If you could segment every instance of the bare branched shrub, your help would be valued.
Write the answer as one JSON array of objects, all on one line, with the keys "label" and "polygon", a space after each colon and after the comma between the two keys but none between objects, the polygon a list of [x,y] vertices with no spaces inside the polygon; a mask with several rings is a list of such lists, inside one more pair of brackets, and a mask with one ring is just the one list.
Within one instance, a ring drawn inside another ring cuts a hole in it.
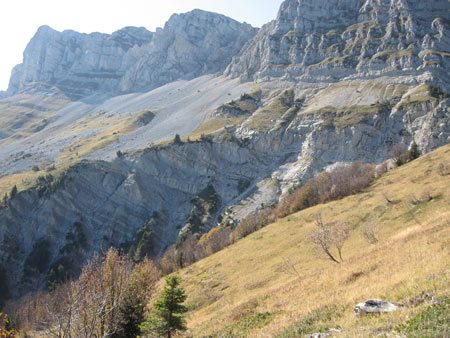
[{"label": "bare branched shrub", "polygon": [[200,238],[199,243],[204,249],[206,255],[210,255],[230,245],[230,236],[232,232],[232,228],[227,226],[225,227],[218,227],[214,228]]},{"label": "bare branched shrub", "polygon": [[[350,233],[350,229],[345,222],[339,222],[334,225],[330,224],[325,224],[322,219],[322,217],[319,213],[316,217],[315,223],[318,229],[310,234],[309,238],[311,242],[315,244],[317,248],[325,254],[327,258],[336,263],[340,263],[343,262],[342,253],[342,249],[345,242],[348,238]],[[338,256],[332,253],[333,248],[337,249]]]},{"label": "bare branched shrub", "polygon": [[380,164],[381,165],[376,166],[375,174],[377,178],[381,176],[389,170],[388,161],[385,161]]},{"label": "bare branched shrub", "polygon": [[299,278],[301,278],[301,275],[297,269],[295,265],[290,259],[289,257],[283,257],[282,259],[283,261],[279,266],[277,270],[277,272],[282,272],[289,275]]},{"label": "bare branched shrub", "polygon": [[231,242],[233,243],[240,239],[245,237],[258,230],[270,223],[275,221],[274,213],[274,209],[270,208],[266,208],[268,209],[263,209],[255,213],[248,216],[242,220],[234,230],[231,235]]},{"label": "bare branched shrub", "polygon": [[360,228],[360,231],[363,237],[371,244],[376,244],[379,240],[380,225],[379,223],[374,221],[370,221],[364,225]]},{"label": "bare branched shrub", "polygon": [[134,329],[138,329],[138,320],[144,317],[145,306],[161,274],[152,261],[146,259],[137,265],[114,249],[110,249],[104,258],[97,256],[90,260],[84,268],[78,280],[67,282],[58,286],[52,292],[41,292],[31,297],[25,298],[10,306],[15,319],[19,319],[18,324],[22,328],[41,331],[43,336],[63,338],[76,337],[82,338],[95,337],[111,337],[119,334],[125,330],[130,330],[130,318],[137,318]]},{"label": "bare branched shrub", "polygon": [[403,154],[407,151],[407,148],[404,142],[401,143],[395,144],[391,150],[390,155],[390,157],[395,160],[396,160],[400,159]]},{"label": "bare branched shrub", "polygon": [[161,270],[165,276],[166,275],[169,274],[177,270],[179,267],[177,263],[177,254],[176,250],[174,246],[171,246],[164,254],[162,258],[158,261]]}]

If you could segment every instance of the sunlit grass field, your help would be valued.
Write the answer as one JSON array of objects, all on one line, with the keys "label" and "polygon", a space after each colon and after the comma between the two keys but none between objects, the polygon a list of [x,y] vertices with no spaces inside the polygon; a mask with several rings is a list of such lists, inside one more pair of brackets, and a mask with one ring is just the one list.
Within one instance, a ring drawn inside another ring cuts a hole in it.
[{"label": "sunlit grass field", "polygon": [[[364,192],[344,199],[310,208],[289,216],[254,233],[223,250],[181,271],[191,310],[188,314],[188,336],[201,337],[297,337],[316,332],[329,332],[329,328],[339,330],[339,337],[408,336],[398,328],[415,315],[428,308],[433,301],[450,296],[450,174],[450,144],[385,174]],[[308,236],[315,228],[314,219],[317,214],[321,214],[324,222],[346,221],[353,230],[343,249],[344,263],[337,264],[330,261],[308,241]],[[358,318],[352,313],[355,304],[378,297],[404,306],[399,311],[386,315]],[[379,225],[378,243],[370,244],[359,231],[368,221]],[[415,332],[419,338],[427,335]]]}]

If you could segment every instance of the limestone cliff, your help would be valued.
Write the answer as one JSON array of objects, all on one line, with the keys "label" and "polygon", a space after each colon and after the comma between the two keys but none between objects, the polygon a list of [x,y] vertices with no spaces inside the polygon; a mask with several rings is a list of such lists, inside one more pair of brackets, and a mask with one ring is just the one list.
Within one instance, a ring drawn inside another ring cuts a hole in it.
[{"label": "limestone cliff", "polygon": [[47,26],[41,26],[25,50],[23,63],[14,68],[8,90],[8,95],[13,95],[35,83],[44,83],[56,86],[72,98],[77,98],[100,93],[114,94],[151,89],[178,79],[191,79],[201,75],[223,71],[232,58],[241,48],[256,33],[256,29],[247,24],[243,24],[219,14],[197,10],[185,14],[173,15],[163,29],[158,29],[155,34],[143,28],[127,27],[108,35],[99,33],[83,34],[72,31],[58,32]]},{"label": "limestone cliff", "polygon": [[428,71],[432,72],[448,85],[448,76],[450,68],[450,41],[449,37],[450,21],[450,3],[446,0],[435,0],[431,2],[416,0],[333,0],[329,1],[303,0],[286,0],[281,6],[277,20],[265,26],[252,41],[248,42],[239,55],[235,57],[225,73],[246,80],[294,79],[309,82],[325,81],[330,82],[349,77],[358,78],[385,75],[395,76],[407,73],[418,74]]}]

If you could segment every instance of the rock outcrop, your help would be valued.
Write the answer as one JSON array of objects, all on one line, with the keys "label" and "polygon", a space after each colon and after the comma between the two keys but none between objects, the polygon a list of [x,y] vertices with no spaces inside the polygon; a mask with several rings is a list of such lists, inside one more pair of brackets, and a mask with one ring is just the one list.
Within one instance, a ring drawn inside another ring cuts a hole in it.
[{"label": "rock outcrop", "polygon": [[355,315],[358,316],[363,316],[369,314],[377,314],[391,312],[398,310],[398,307],[392,303],[377,299],[373,299],[375,300],[369,300],[363,303],[360,303],[355,306],[354,311]]},{"label": "rock outcrop", "polygon": [[149,90],[178,79],[190,79],[205,74],[223,71],[230,61],[232,56],[236,54],[246,42],[256,34],[256,29],[247,24],[243,24],[219,14],[196,10],[188,13],[172,16],[163,29],[158,29],[155,34],[143,28],[127,27],[108,35],[99,33],[83,34],[72,31],[58,32],[47,26],[41,26],[25,50],[23,63],[14,68],[8,90],[10,96],[37,82],[56,86],[72,98],[77,98],[100,93],[114,94],[144,90]]},{"label": "rock outcrop", "polygon": [[450,68],[450,34],[450,3],[446,0],[436,0],[431,3],[418,0],[334,0],[330,1],[302,0],[286,0],[281,6],[277,20],[263,27],[254,39],[247,43],[239,55],[235,56],[224,74],[239,77],[244,81],[251,80],[295,79],[307,82],[336,81],[348,77],[368,78],[381,75],[420,74],[426,71],[431,71],[448,85],[448,76]]}]

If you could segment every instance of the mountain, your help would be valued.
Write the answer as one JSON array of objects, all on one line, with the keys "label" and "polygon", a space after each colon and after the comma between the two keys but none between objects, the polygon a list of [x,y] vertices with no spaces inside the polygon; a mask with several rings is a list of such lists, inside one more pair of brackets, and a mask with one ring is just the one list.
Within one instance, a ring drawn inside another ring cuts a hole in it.
[{"label": "mountain", "polygon": [[243,24],[219,14],[197,10],[188,13],[172,16],[163,29],[159,29],[154,33],[148,31],[144,28],[126,27],[109,35],[100,33],[82,34],[72,31],[58,32],[47,26],[40,27],[25,50],[23,63],[14,68],[8,90],[9,95],[16,94],[34,83],[44,83],[58,88],[71,98],[79,98],[96,94],[119,94],[152,89],[179,79],[191,79],[202,75],[223,71],[231,59],[258,30],[247,24]]},{"label": "mountain", "polygon": [[[450,109],[448,73],[448,2],[438,0],[430,4],[411,0],[347,1],[285,0],[276,19],[258,30],[219,15],[198,11],[173,16],[161,30],[153,34],[142,29],[126,28],[121,33],[84,35],[67,31],[59,33],[45,27],[40,29],[27,48],[23,63],[14,70],[8,97],[1,100],[0,131],[0,192],[7,195],[0,208],[0,268],[17,267],[1,284],[7,286],[14,298],[30,289],[45,287],[50,270],[61,266],[75,276],[85,261],[95,253],[112,246],[128,249],[138,240],[140,231],[151,231],[151,254],[158,255],[187,232],[205,232],[220,223],[236,225],[249,214],[271,206],[292,189],[320,172],[355,161],[379,164],[388,158],[396,145],[411,146],[415,141],[423,154],[450,142]],[[18,194],[10,188],[18,186]]]},{"label": "mountain", "polygon": [[246,80],[255,80],[262,81],[280,79],[294,79],[307,82],[334,82],[346,78],[370,78],[380,76],[402,76],[409,74],[416,76],[431,73],[440,81],[448,83],[450,42],[449,38],[450,20],[449,4],[447,0],[436,0],[431,3],[418,0],[333,0],[329,1],[287,0],[281,6],[277,20],[266,25],[242,50],[233,60],[225,73]]}]

